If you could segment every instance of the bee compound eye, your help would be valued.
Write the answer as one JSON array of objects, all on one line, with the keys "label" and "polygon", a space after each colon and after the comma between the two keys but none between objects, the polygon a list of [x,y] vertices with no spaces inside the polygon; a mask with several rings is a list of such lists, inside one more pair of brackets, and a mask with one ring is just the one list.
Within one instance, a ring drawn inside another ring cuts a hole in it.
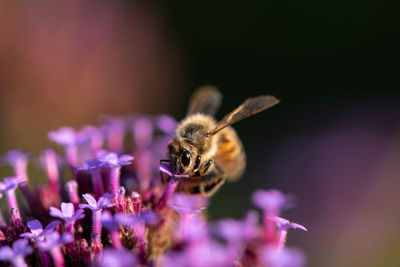
[{"label": "bee compound eye", "polygon": [[181,153],[181,161],[182,165],[186,167],[187,166],[190,164],[191,156],[189,152],[185,150]]}]

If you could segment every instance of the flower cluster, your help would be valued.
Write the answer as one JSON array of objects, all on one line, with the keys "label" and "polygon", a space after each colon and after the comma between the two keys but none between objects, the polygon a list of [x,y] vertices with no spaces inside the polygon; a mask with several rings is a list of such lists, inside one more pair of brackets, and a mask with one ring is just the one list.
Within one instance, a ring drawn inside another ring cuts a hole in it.
[{"label": "flower cluster", "polygon": [[[262,220],[258,219],[258,211],[249,211],[243,220],[229,219],[209,223],[204,213],[210,200],[202,196],[179,193],[177,185],[188,176],[175,174],[173,179],[167,179],[173,175],[168,164],[160,164],[160,159],[164,159],[167,142],[172,138],[176,127],[176,121],[167,115],[158,116],[104,117],[101,127],[87,126],[78,131],[66,126],[48,134],[48,138],[64,148],[64,156],[59,155],[54,147],[45,149],[37,162],[33,156],[18,150],[9,151],[0,160],[14,169],[14,176],[3,178],[0,184],[0,197],[7,199],[9,211],[5,217],[0,211],[0,262],[8,262],[16,266],[192,266],[268,266],[275,267],[304,266],[304,257],[298,250],[286,248],[285,243],[288,230],[292,228],[306,231],[305,227],[279,217],[282,210],[290,204],[290,198],[276,190],[258,190],[253,195],[253,204],[262,211]],[[28,163],[40,162],[48,181],[33,187],[27,186],[31,179],[28,170]],[[15,190],[20,190],[26,201],[18,203]]]}]

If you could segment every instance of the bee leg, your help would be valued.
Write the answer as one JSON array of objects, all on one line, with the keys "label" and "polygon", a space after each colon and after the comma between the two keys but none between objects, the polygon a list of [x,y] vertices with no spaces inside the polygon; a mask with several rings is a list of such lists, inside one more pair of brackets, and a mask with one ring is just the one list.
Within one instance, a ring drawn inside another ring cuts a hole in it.
[{"label": "bee leg", "polygon": [[205,180],[201,177],[193,177],[182,180],[180,182],[178,186],[178,191],[181,192],[189,194],[202,195],[208,197],[212,195],[223,185],[226,180],[226,176],[225,174],[221,174],[211,178],[207,180]]},{"label": "bee leg", "polygon": [[203,182],[199,187],[200,194],[204,195],[204,196],[208,197],[212,196],[225,182],[226,180],[226,176],[227,175],[223,174],[221,175],[220,175],[213,177],[207,181]]}]

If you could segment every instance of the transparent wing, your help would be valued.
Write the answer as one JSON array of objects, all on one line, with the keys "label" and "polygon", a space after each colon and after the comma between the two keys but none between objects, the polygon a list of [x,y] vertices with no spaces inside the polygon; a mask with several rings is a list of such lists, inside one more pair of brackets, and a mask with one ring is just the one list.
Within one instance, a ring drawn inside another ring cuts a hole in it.
[{"label": "transparent wing", "polygon": [[222,95],[216,87],[207,85],[198,88],[193,95],[189,103],[187,115],[198,113],[206,114],[207,115],[214,116],[221,104],[222,100]]},{"label": "transparent wing", "polygon": [[252,98],[249,98],[243,103],[233,111],[225,116],[216,126],[213,130],[206,134],[210,137],[226,127],[231,125],[241,120],[256,114],[275,105],[279,103],[279,100],[273,96],[266,95],[264,96],[260,96]]}]

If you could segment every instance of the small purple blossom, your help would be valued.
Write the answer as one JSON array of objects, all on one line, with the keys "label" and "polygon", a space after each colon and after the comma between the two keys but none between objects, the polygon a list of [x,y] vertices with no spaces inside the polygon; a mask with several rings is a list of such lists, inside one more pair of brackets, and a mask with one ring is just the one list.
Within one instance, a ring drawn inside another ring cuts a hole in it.
[{"label": "small purple blossom", "polygon": [[134,158],[130,155],[124,155],[118,156],[118,154],[114,152],[106,152],[102,151],[102,152],[98,154],[98,160],[107,164],[111,167],[118,167],[131,164],[133,159]]},{"label": "small purple blossom", "polygon": [[250,211],[244,220],[237,220],[229,218],[218,221],[214,229],[216,235],[220,236],[229,242],[236,242],[234,243],[244,242],[250,240],[254,238],[259,234],[258,223],[258,217],[257,213]]},{"label": "small purple blossom", "polygon": [[188,194],[175,193],[172,199],[172,204],[168,205],[171,209],[172,208],[182,216],[190,215],[189,216],[200,214],[199,213],[206,208],[206,200],[204,197],[198,196],[186,195]]},{"label": "small purple blossom", "polygon": [[8,246],[4,246],[0,247],[0,261],[7,261],[11,262],[14,266],[18,267],[27,266],[25,260],[24,261],[25,256],[30,255],[33,251],[32,247],[28,244],[28,240],[24,239],[17,239],[12,245],[12,249]]},{"label": "small purple blossom", "polygon": [[3,161],[8,164],[14,168],[15,176],[22,178],[27,178],[26,169],[28,162],[28,157],[27,153],[22,152],[22,151],[14,149],[15,150],[9,150],[3,157]]},{"label": "small purple blossom", "polygon": [[272,267],[301,267],[305,265],[305,259],[304,254],[300,251],[296,249],[290,248],[285,248],[281,251],[277,251],[274,247],[270,246],[265,246],[267,247],[262,248],[259,254],[262,261],[265,266]]},{"label": "small purple blossom", "polygon": [[115,206],[115,204],[114,203],[110,203],[113,198],[114,200],[115,195],[114,194],[104,193],[99,199],[98,201],[95,200],[92,195],[88,194],[84,194],[82,195],[87,202],[89,204],[80,204],[79,207],[83,209],[86,208],[87,208],[93,211],[101,210],[101,209]]},{"label": "small purple blossom", "polygon": [[79,209],[75,211],[73,203],[68,203],[62,202],[61,205],[61,210],[58,210],[60,209],[54,207],[50,207],[50,215],[54,217],[60,218],[66,222],[73,222],[81,219],[85,217],[83,209]]},{"label": "small purple blossom", "polygon": [[269,210],[270,211],[277,211],[281,209],[287,204],[288,198],[288,197],[279,191],[277,190],[272,189],[270,190],[258,190],[253,193],[253,203],[258,207],[265,211]]},{"label": "small purple blossom", "polygon": [[3,182],[0,182],[0,192],[5,193],[8,191],[13,191],[17,189],[19,185],[27,182],[27,180],[22,180],[17,177],[7,177],[3,179]]},{"label": "small purple blossom", "polygon": [[49,251],[53,249],[72,242],[74,240],[72,235],[68,233],[63,233],[65,234],[59,235],[61,234],[55,231],[54,231],[49,233],[48,233],[43,237],[46,237],[42,240],[39,240],[38,245],[39,249],[43,251]]},{"label": "small purple blossom", "polygon": [[57,130],[51,131],[48,134],[48,139],[62,146],[75,146],[80,144],[86,141],[87,137],[81,135],[77,132],[71,127],[62,127]]},{"label": "small purple blossom", "polygon": [[41,223],[37,220],[32,220],[27,223],[27,225],[30,230],[30,232],[27,232],[20,235],[20,237],[38,239],[42,239],[44,236],[45,235],[54,230],[60,223],[59,221],[54,221],[50,223],[43,229],[43,227]]},{"label": "small purple blossom", "polygon": [[103,267],[111,267],[109,266],[118,267],[128,267],[135,266],[139,263],[138,262],[137,258],[128,250],[124,249],[105,249],[100,257],[98,257],[96,266]]},{"label": "small purple blossom", "polygon": [[165,133],[170,134],[174,133],[176,128],[177,124],[176,120],[169,116],[165,115],[159,115],[156,120],[156,124],[158,128],[165,132]]}]

